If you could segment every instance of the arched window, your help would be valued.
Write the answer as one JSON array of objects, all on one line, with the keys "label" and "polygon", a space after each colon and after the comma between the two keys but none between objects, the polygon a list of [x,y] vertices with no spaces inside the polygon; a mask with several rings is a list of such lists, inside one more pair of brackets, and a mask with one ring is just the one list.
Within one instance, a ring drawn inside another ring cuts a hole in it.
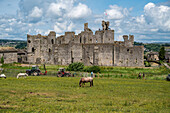
[{"label": "arched window", "polygon": [[49,47],[49,52],[50,54],[51,50]]},{"label": "arched window", "polygon": [[51,43],[54,44],[54,40],[52,38]]},{"label": "arched window", "polygon": [[28,39],[28,43],[31,43],[30,39],[29,41]]}]

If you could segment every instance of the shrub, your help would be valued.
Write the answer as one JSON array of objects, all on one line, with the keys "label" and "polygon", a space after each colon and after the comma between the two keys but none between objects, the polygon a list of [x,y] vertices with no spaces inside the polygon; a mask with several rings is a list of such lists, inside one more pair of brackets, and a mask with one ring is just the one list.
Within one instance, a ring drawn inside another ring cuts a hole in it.
[{"label": "shrub", "polygon": [[1,60],[1,64],[4,64],[4,57],[2,55]]},{"label": "shrub", "polygon": [[72,71],[82,71],[84,67],[84,64],[80,62],[76,62],[71,64],[70,64],[67,69],[67,70]]},{"label": "shrub", "polygon": [[96,73],[99,72],[100,74],[101,70],[99,66],[92,66],[88,68],[86,68],[87,73],[88,72],[92,72]]},{"label": "shrub", "polygon": [[145,61],[144,63],[145,67],[151,67],[151,64],[149,62]]}]

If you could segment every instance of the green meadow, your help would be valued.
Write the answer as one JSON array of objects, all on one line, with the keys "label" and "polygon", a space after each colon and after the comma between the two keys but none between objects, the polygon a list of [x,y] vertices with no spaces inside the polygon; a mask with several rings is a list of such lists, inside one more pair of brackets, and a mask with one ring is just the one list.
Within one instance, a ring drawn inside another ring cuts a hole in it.
[{"label": "green meadow", "polygon": [[[84,72],[71,72],[76,73],[76,77],[56,77],[57,69],[62,66],[46,65],[48,73],[47,75],[39,76],[29,76],[25,78],[16,78],[17,73],[22,72],[26,72],[24,71],[30,67],[22,67],[18,65],[14,65],[4,65],[3,68],[4,68],[3,73],[5,73],[8,79],[0,78],[0,113],[7,112],[20,112],[24,113],[35,112],[52,112],[50,113],[59,112],[98,112],[153,112],[157,112],[166,113],[170,111],[170,82],[165,80],[167,75],[170,71],[164,67],[156,68],[138,68],[116,67],[101,67],[101,72],[98,77],[94,78],[94,86],[91,88],[89,83],[86,83],[85,87],[79,87],[79,81]],[[139,72],[147,74],[145,79],[136,79]],[[43,65],[39,67],[43,72]]]},{"label": "green meadow", "polygon": [[78,85],[80,77],[59,78],[52,76],[48,77],[44,76],[30,76],[26,78],[21,78],[17,79],[13,77],[10,77],[6,79],[0,79],[0,112],[32,112],[164,112],[166,113],[170,111],[170,82],[163,80],[142,80],[138,79],[116,78],[94,78],[94,87],[89,87],[89,83],[86,83],[85,87],[79,87]]}]

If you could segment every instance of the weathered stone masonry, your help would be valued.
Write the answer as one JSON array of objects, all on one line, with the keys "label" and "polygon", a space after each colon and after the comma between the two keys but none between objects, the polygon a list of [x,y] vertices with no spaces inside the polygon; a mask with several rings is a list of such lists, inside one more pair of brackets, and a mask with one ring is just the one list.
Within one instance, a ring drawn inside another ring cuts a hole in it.
[{"label": "weathered stone masonry", "polygon": [[65,32],[65,35],[60,36],[56,38],[56,33],[53,31],[50,32],[48,36],[42,36],[41,34],[35,35],[27,35],[27,44],[28,60],[30,63],[47,64],[68,65],[71,63],[76,62],[82,62],[86,65],[112,66],[143,66],[143,60],[144,50],[143,46],[135,46],[133,45],[134,41],[134,36],[132,35],[128,35],[130,36],[124,35],[124,37],[123,35],[124,41],[114,41],[114,30],[110,30],[108,27],[109,26],[109,22],[104,22],[103,20],[102,24],[103,30],[96,31],[94,36],[92,31],[88,28],[88,23],[84,23],[84,31],[77,35],[76,36],[74,32]]}]

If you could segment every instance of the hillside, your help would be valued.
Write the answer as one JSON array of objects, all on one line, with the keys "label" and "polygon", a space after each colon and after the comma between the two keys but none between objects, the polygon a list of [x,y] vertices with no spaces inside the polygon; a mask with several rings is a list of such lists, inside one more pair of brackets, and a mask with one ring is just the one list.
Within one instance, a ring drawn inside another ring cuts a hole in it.
[{"label": "hillside", "polygon": [[0,39],[0,47],[15,47],[17,49],[25,49],[27,45],[27,42],[24,40],[10,40]]}]

